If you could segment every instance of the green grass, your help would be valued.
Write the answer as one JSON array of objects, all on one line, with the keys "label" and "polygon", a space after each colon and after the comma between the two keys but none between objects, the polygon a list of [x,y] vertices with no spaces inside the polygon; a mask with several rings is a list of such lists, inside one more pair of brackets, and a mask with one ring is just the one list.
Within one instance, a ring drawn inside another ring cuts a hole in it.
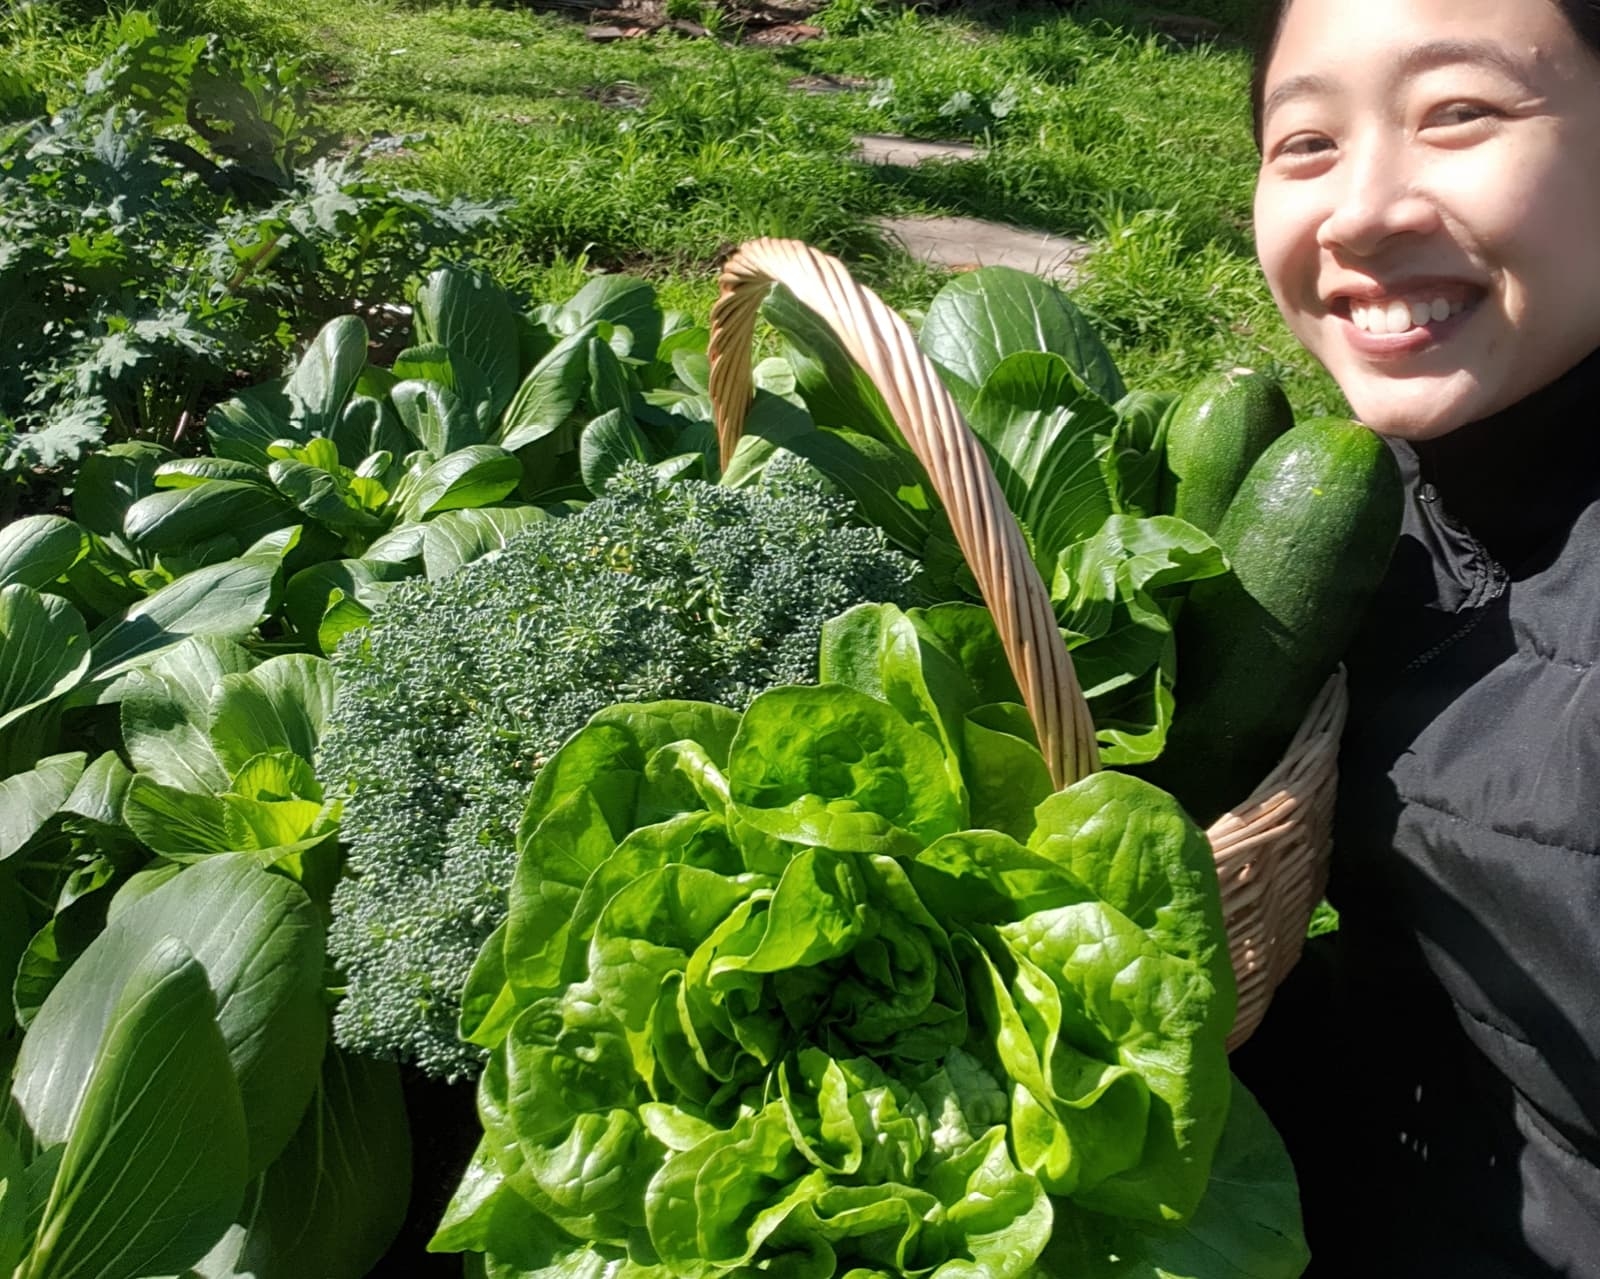
[{"label": "green grass", "polygon": [[[162,20],[183,30],[225,29],[269,53],[299,53],[315,74],[329,123],[352,142],[380,134],[407,135],[391,166],[409,182],[443,193],[508,200],[507,226],[486,251],[488,263],[505,281],[538,297],[556,296],[591,269],[626,269],[655,279],[670,304],[703,316],[714,296],[714,263],[723,251],[754,235],[796,236],[842,256],[896,307],[920,309],[944,280],[881,239],[870,223],[875,215],[947,212],[997,218],[1092,240],[1098,246],[1076,295],[1110,341],[1131,386],[1181,387],[1206,370],[1243,363],[1275,372],[1301,413],[1338,411],[1339,394],[1285,331],[1254,265],[1248,223],[1255,162],[1246,109],[1247,58],[1236,41],[1183,49],[1152,33],[1131,8],[1103,1],[1072,10],[966,9],[964,20],[890,9],[874,0],[833,0],[820,18],[834,35],[777,50],[663,36],[599,45],[571,21],[522,9],[357,0],[160,0]],[[49,84],[86,70],[115,40],[115,20],[85,21],[40,0],[0,35],[0,51],[25,73],[49,68]],[[852,134],[862,131],[979,139],[988,148],[983,160],[904,172],[866,169],[849,160]],[[864,77],[871,86],[853,93],[809,97],[787,87],[797,75]],[[1192,0],[1181,8],[1241,31],[1249,0]]]}]

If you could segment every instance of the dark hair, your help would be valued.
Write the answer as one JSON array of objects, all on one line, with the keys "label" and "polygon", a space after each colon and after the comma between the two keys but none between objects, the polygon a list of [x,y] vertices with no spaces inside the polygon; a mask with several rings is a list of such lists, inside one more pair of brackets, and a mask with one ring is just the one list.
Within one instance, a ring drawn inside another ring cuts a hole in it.
[{"label": "dark hair", "polygon": [[[1260,148],[1262,137],[1262,115],[1266,70],[1271,58],[1285,14],[1292,0],[1265,0],[1258,15],[1258,24],[1253,43],[1254,54],[1251,87],[1252,120],[1256,145]],[[1600,0],[1553,0],[1581,39],[1600,56]]]}]

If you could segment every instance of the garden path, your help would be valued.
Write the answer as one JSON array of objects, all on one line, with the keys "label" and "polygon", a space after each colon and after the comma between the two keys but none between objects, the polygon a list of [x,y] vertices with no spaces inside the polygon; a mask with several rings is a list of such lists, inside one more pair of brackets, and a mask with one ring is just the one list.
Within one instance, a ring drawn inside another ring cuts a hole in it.
[{"label": "garden path", "polygon": [[[985,266],[1011,266],[1043,277],[1070,283],[1076,280],[1092,246],[1073,238],[993,221],[961,216],[928,216],[876,219],[878,228],[901,243],[914,259],[949,270],[965,270]],[[901,167],[982,159],[983,148],[967,142],[922,140],[882,134],[856,136],[856,158],[864,163]]]}]

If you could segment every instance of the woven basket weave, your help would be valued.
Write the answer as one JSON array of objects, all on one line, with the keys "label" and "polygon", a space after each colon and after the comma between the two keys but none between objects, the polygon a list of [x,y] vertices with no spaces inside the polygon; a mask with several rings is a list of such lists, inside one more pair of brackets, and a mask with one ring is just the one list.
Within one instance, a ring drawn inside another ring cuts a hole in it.
[{"label": "woven basket weave", "polygon": [[[750,350],[759,309],[772,284],[781,283],[826,324],[879,390],[893,418],[944,505],[957,540],[996,624],[1056,788],[1063,788],[1100,767],[1094,727],[1057,624],[1051,600],[981,447],[904,322],[834,259],[798,241],[763,239],[746,243],[725,264],[711,321],[710,390],[723,463],[732,457],[753,395]],[[1259,1023],[1275,988],[1299,957],[1307,924],[1324,886],[1330,844],[1336,751],[1347,703],[1341,673],[1325,686],[1281,762],[1244,803],[1220,818],[1207,832],[1215,853],[1239,1000],[1229,1048],[1242,1044]]]}]

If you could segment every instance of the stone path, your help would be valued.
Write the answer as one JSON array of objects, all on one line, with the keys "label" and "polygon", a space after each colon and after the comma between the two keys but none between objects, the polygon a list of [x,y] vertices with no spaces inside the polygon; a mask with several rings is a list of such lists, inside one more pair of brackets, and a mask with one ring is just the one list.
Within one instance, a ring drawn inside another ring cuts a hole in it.
[{"label": "stone path", "polygon": [[875,81],[866,77],[826,73],[799,75],[788,82],[788,89],[814,96],[851,92],[870,87]]},{"label": "stone path", "polygon": [[929,141],[889,135],[868,134],[855,137],[856,157],[864,163],[897,167],[916,167],[926,163],[982,159],[983,149],[969,143],[952,141]]},{"label": "stone path", "polygon": [[[1069,283],[1076,280],[1092,247],[1084,242],[1067,237],[969,217],[941,216],[878,219],[876,225],[887,235],[900,242],[913,259],[955,271],[998,265],[1011,266],[1043,277]],[[857,135],[856,156],[863,163],[906,168],[928,164],[981,160],[984,149],[967,142],[918,140],[890,135]]]},{"label": "stone path", "polygon": [[926,263],[958,271],[975,269],[982,266],[1009,266],[1046,278],[1069,283],[1077,279],[1092,246],[1072,238],[973,218],[944,216],[934,217],[878,219],[877,225],[887,234],[898,240],[912,257]]}]

